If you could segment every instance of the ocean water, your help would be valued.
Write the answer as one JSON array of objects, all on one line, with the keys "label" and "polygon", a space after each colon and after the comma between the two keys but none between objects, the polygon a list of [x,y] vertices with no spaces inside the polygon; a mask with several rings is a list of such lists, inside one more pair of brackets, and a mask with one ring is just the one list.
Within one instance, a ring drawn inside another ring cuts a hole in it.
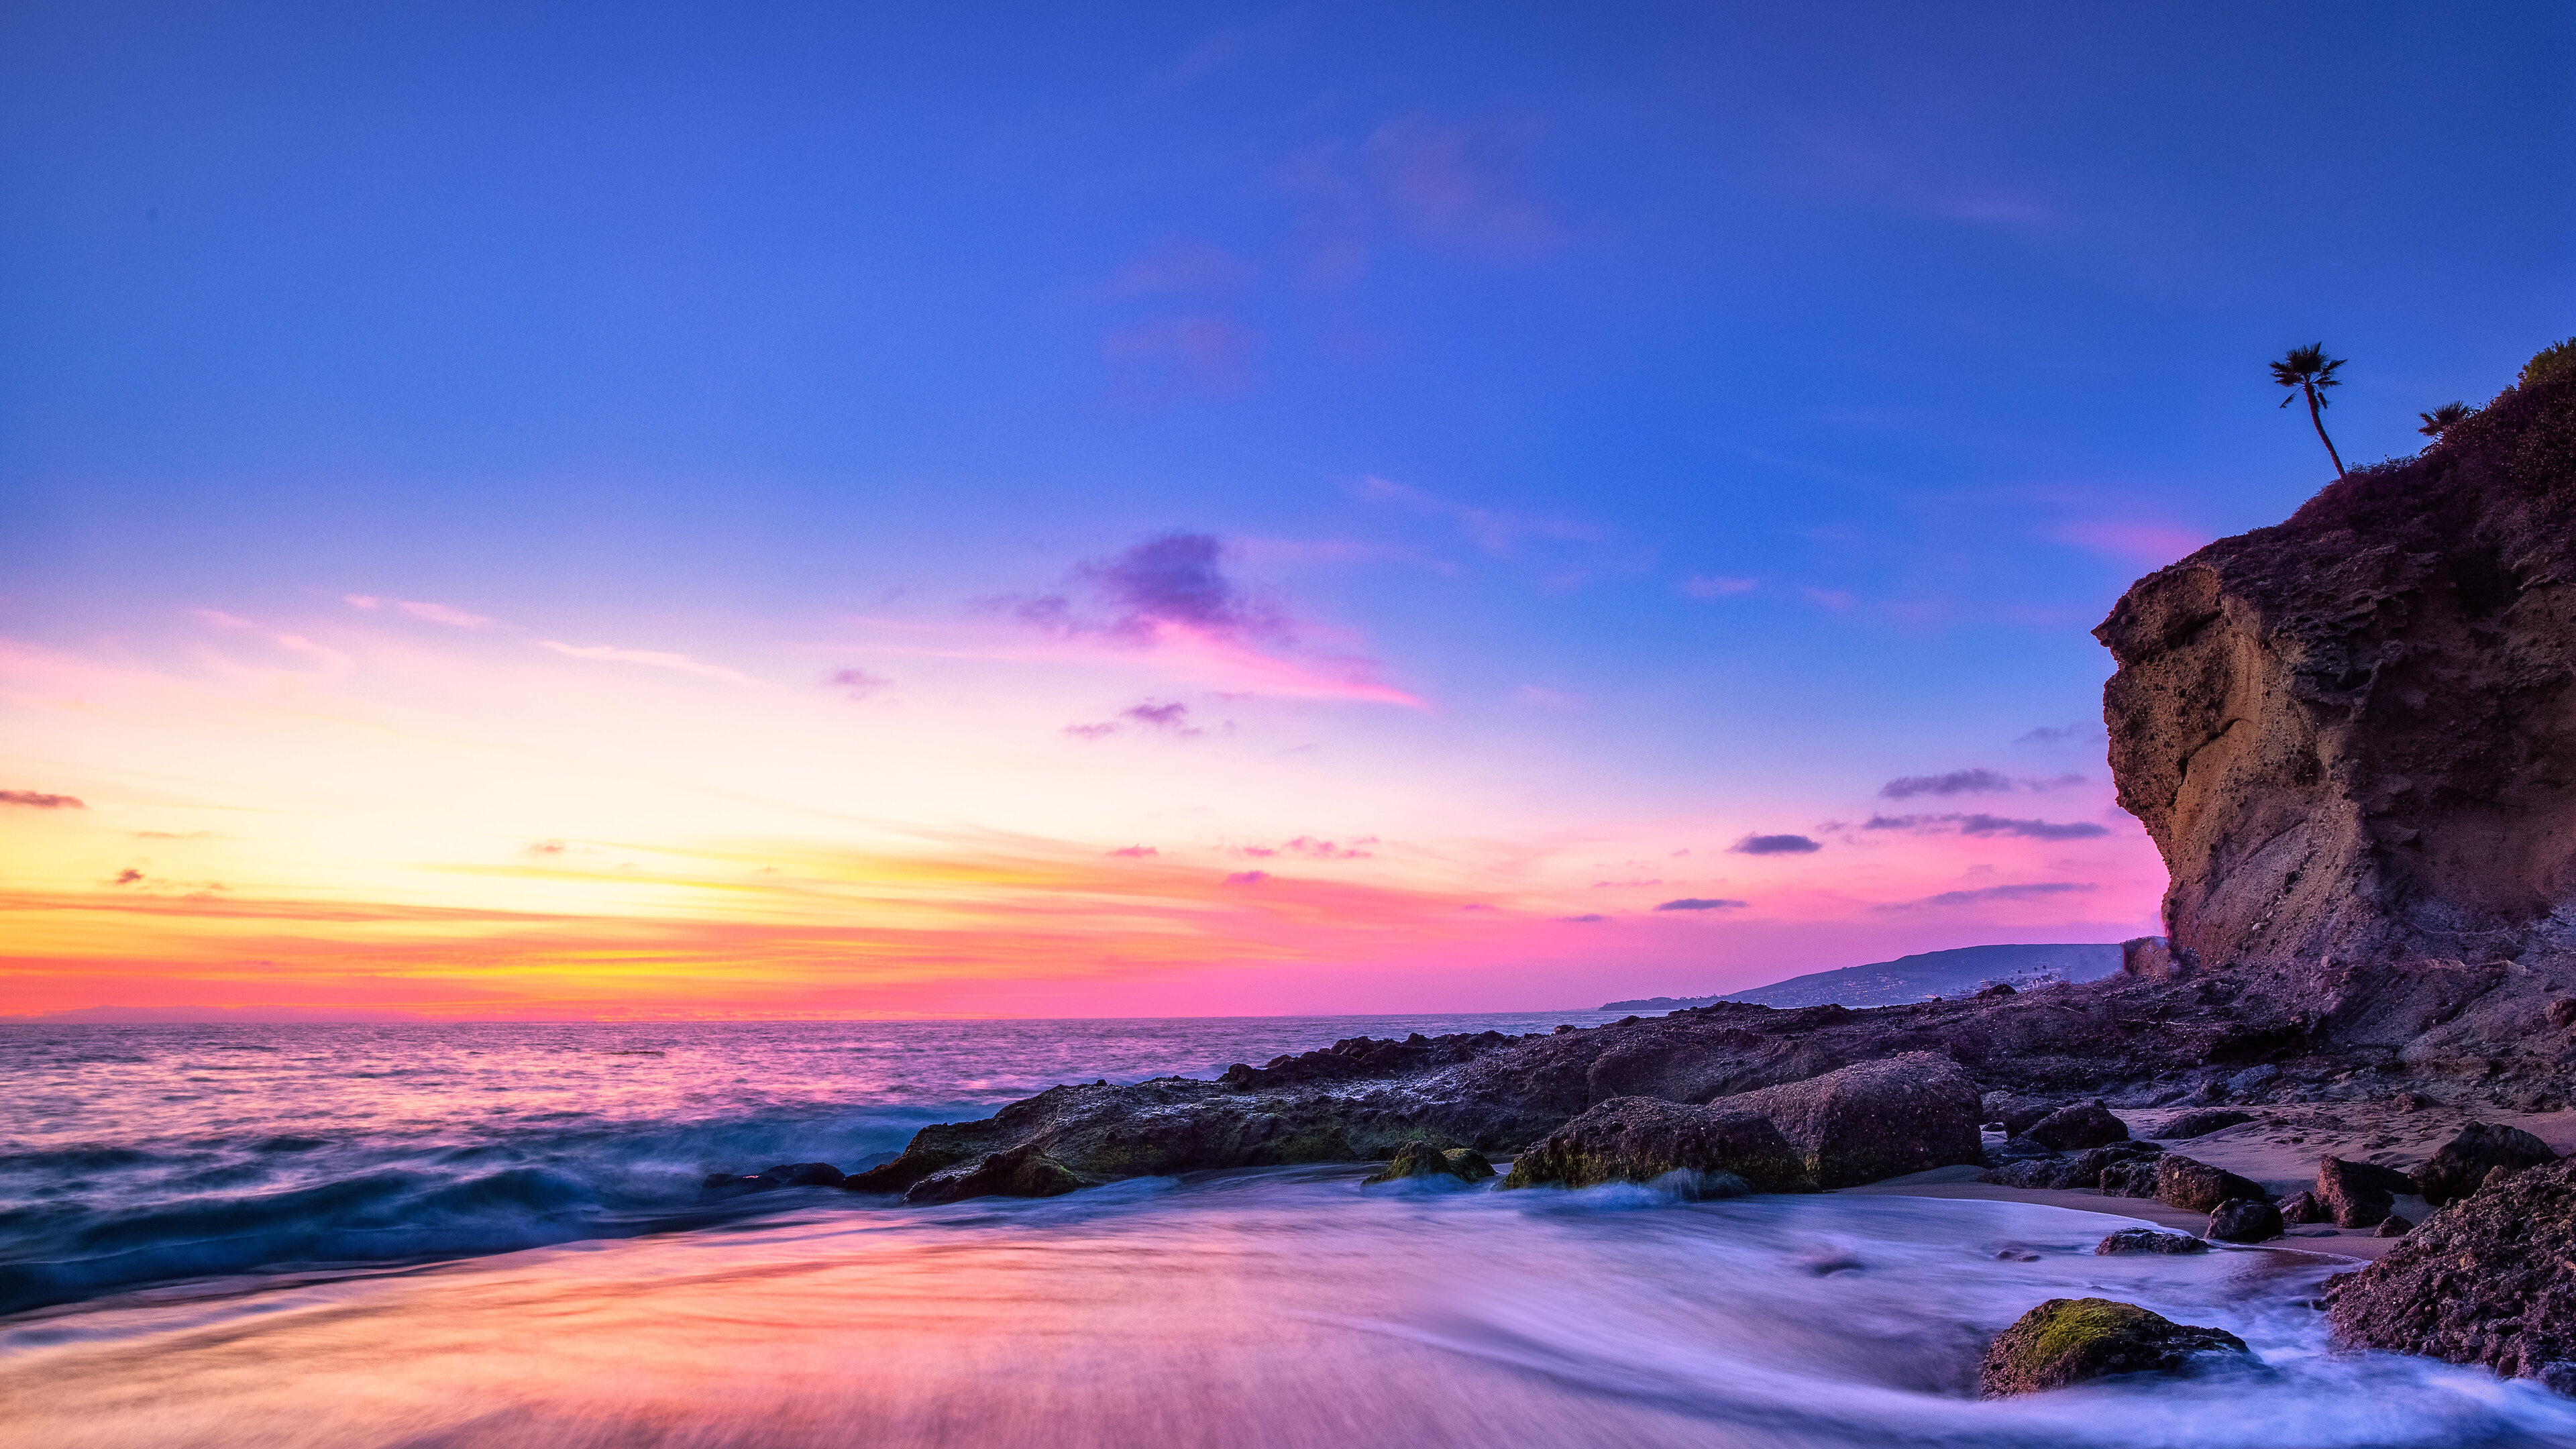
[{"label": "ocean water", "polygon": [[[1833,1196],[1685,1203],[1632,1187],[1569,1193],[1361,1186],[1358,1164],[1140,1179],[1055,1199],[911,1209],[821,1188],[702,1204],[702,1175],[819,1158],[850,1168],[889,1156],[920,1122],[967,1117],[1060,1080],[1200,1074],[1365,1032],[1545,1029],[1583,1016],[689,1026],[0,1028],[0,1284],[0,1445],[61,1446],[1615,1445],[2092,1445],[2327,1446],[2576,1445],[2576,1403],[2476,1372],[2382,1355],[2335,1354],[2307,1301],[2341,1260],[2270,1250],[2152,1259],[2091,1256],[2112,1218],[2033,1205]],[[1984,1338],[2044,1298],[2105,1294],[2239,1333],[2260,1352],[2260,1367],[2178,1381],[2132,1381],[1990,1405],[1972,1396]]]}]

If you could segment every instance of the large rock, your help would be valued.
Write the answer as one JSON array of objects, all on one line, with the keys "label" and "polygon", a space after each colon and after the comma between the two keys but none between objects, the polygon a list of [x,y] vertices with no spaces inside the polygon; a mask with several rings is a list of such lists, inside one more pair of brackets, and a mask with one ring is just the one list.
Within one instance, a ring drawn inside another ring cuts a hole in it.
[{"label": "large rock", "polygon": [[2031,1310],[1992,1341],[1981,1366],[1980,1391],[1990,1398],[2042,1391],[2119,1374],[2178,1371],[2205,1354],[2251,1361],[2244,1341],[2220,1329],[2177,1324],[2142,1307],[2100,1298],[2052,1299]]},{"label": "large rock", "polygon": [[2557,1154],[2535,1135],[2509,1126],[2471,1122],[2413,1175],[2427,1204],[2437,1207],[2476,1191],[2493,1170],[2500,1168],[2509,1174],[2556,1160]]},{"label": "large rock", "polygon": [[2097,1255],[2163,1254],[2168,1255],[2201,1253],[2209,1251],[2209,1243],[2197,1236],[2151,1228],[2129,1228],[2115,1231],[2100,1241],[2094,1250]]},{"label": "large rock", "polygon": [[2029,1126],[2023,1135],[2053,1150],[2070,1151],[2094,1148],[2130,1139],[2130,1133],[2126,1124],[2097,1100],[2062,1107]]},{"label": "large rock", "polygon": [[[2164,912],[2173,954],[2221,974],[2236,966],[2272,967],[2319,1038],[2382,1045],[2431,1061],[2481,1041],[2544,1030],[2541,1005],[2576,957],[2576,829],[2576,568],[2576,374],[2515,388],[2414,459],[2361,469],[2327,486],[2284,523],[2218,542],[2135,583],[2096,632],[2119,666],[2104,690],[2110,754],[2121,805],[2143,823],[2170,869]],[[2419,1043],[2429,1027],[2458,1026]]]},{"label": "large rock", "polygon": [[987,1155],[976,1163],[952,1167],[923,1177],[907,1190],[903,1200],[909,1204],[937,1204],[988,1196],[1036,1198],[1060,1195],[1087,1185],[1084,1179],[1034,1148],[1025,1146]]},{"label": "large rock", "polygon": [[2156,1198],[2175,1208],[2198,1212],[2214,1212],[2224,1203],[2236,1200],[2268,1202],[2270,1197],[2256,1182],[2178,1154],[2168,1154],[2156,1159]]},{"label": "large rock", "polygon": [[2384,1220],[2393,1208],[2393,1195],[2413,1192],[2416,1185],[2407,1175],[2371,1163],[2348,1160],[2327,1155],[2320,1158],[2313,1195],[2318,1207],[2339,1226],[2346,1228],[2372,1226]]},{"label": "large rock", "polygon": [[2206,1234],[2211,1240],[2235,1243],[2260,1243],[2283,1235],[2284,1214],[2268,1200],[2234,1199],[2223,1203],[2213,1211]]},{"label": "large rock", "polygon": [[2202,1136],[2231,1127],[2258,1120],[2256,1114],[2236,1109],[2214,1108],[2187,1112],[2169,1121],[2158,1135],[2165,1140],[2185,1140]]},{"label": "large rock", "polygon": [[2338,1336],[2348,1343],[2483,1365],[2503,1375],[2539,1378],[2564,1391],[2576,1391],[2576,1158],[2526,1169],[2454,1202],[2409,1232],[2386,1255],[2358,1272],[2328,1281],[2324,1304]]},{"label": "large rock", "polygon": [[1979,1134],[1980,1098],[1977,1088],[1951,1059],[1929,1053],[1910,1052],[1879,1061],[1860,1063],[1789,1084],[1720,1098],[1710,1104],[1712,1111],[1750,1111],[1768,1119],[1800,1154],[1809,1174],[1821,1188],[1849,1186],[1943,1166],[1985,1162]]},{"label": "large rock", "polygon": [[1576,1188],[1617,1181],[1650,1182],[1672,1173],[1733,1176],[1759,1192],[1810,1191],[1815,1185],[1803,1159],[1772,1121],[1756,1113],[1668,1102],[1644,1097],[1622,1097],[1595,1106],[1520,1155],[1503,1185],[1507,1190],[1547,1185]]}]

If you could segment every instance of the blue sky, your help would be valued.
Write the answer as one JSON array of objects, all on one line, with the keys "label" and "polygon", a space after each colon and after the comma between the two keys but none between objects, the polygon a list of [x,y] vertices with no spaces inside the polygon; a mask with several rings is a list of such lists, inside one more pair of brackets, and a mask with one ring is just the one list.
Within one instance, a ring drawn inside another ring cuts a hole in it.
[{"label": "blue sky", "polygon": [[[555,640],[712,660],[739,676],[808,684],[813,651],[903,684],[897,633],[1006,627],[1017,601],[1072,590],[1150,538],[1218,539],[1225,583],[1275,622],[1260,647],[1357,668],[1421,704],[1274,702],[1275,730],[1172,738],[1173,750],[1325,748],[1344,836],[1385,781],[1438,775],[1490,838],[1682,819],[1804,831],[1865,814],[1886,778],[1966,767],[2093,776],[2084,819],[2108,808],[2098,743],[2024,740],[2094,716],[2107,659],[2085,634],[2130,579],[2208,539],[2278,520],[2332,475],[2302,415],[2279,410],[2263,361],[2314,339],[2352,361],[2329,421],[2348,460],[2412,452],[2417,410],[2492,395],[2532,351],[2576,329],[2570,125],[2576,18],[2563,5],[2170,7],[2086,16],[2058,7],[1130,7],[1079,16],[1053,7],[159,6],[19,6],[1,48],[0,527],[13,542],[0,631],[49,657],[199,669],[208,612],[307,639],[348,596],[424,601]],[[1082,680],[953,687],[937,708],[1024,718],[1033,736],[1155,699],[1249,715],[1259,688]],[[2090,939],[2152,919],[2153,889],[2103,875],[2082,913],[1948,922],[1925,946],[2042,930]],[[1750,950],[1745,971],[1849,964],[1831,936]],[[18,727],[60,776],[108,767],[54,750],[37,689]],[[1658,990],[1726,953],[1651,955]]]}]

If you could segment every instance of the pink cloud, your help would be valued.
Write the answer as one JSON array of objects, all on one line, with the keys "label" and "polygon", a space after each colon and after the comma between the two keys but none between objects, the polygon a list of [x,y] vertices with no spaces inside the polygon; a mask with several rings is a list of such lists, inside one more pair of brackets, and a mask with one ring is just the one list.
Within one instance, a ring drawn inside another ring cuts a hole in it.
[{"label": "pink cloud", "polygon": [[1722,576],[1692,576],[1679,586],[1682,593],[1692,598],[1705,599],[1731,596],[1751,591],[1759,586],[1759,579]]},{"label": "pink cloud", "polygon": [[2166,524],[2124,521],[2092,521],[2061,524],[2047,531],[2053,539],[2131,563],[2159,567],[2192,554],[2213,540],[2205,532]]},{"label": "pink cloud", "polygon": [[370,610],[389,608],[422,620],[461,628],[477,628],[494,623],[493,619],[435,602],[404,600],[378,596],[351,595],[343,595],[346,602],[361,609]]},{"label": "pink cloud", "polygon": [[574,646],[551,640],[541,640],[540,646],[571,657],[595,661],[629,663],[668,669],[738,683],[750,683],[747,677],[735,671],[695,661],[682,654],[654,651],[628,650],[605,645],[593,646]]},{"label": "pink cloud", "polygon": [[1206,387],[1231,390],[1248,382],[1257,342],[1254,332],[1231,318],[1215,314],[1196,314],[1155,320],[1112,331],[1103,340],[1103,355],[1113,362],[1163,368],[1175,378]]},{"label": "pink cloud", "polygon": [[1524,194],[1518,181],[1511,137],[1496,129],[1407,117],[1381,126],[1363,146],[1389,209],[1418,235],[1506,258],[1527,258],[1551,250],[1562,241],[1563,229],[1548,211]]}]

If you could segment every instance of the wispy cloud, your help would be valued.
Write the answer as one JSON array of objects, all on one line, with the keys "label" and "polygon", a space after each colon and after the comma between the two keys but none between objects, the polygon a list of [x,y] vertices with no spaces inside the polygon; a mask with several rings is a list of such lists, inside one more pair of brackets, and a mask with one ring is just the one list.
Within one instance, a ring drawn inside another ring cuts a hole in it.
[{"label": "wispy cloud", "polygon": [[1807,836],[1798,834],[1748,834],[1727,848],[1733,853],[1762,856],[1815,853],[1823,848],[1821,843]]},{"label": "wispy cloud", "polygon": [[1381,477],[1367,476],[1352,485],[1351,494],[1358,501],[1398,506],[1420,514],[1453,520],[1481,551],[1498,558],[1513,557],[1523,545],[1535,541],[1596,542],[1607,535],[1596,525],[1562,517],[1483,508],[1461,503]]},{"label": "wispy cloud", "polygon": [[1183,737],[1195,737],[1205,734],[1205,730],[1188,723],[1189,708],[1185,703],[1147,701],[1121,711],[1112,721],[1066,726],[1064,733],[1082,738],[1098,739],[1119,732],[1123,724],[1151,731]]},{"label": "wispy cloud", "polygon": [[890,679],[861,668],[841,668],[825,676],[825,684],[844,691],[851,699],[864,700],[884,691],[893,685]]},{"label": "wispy cloud", "polygon": [[1861,828],[1872,831],[1899,830],[1927,833],[1955,825],[1958,834],[1973,836],[2010,836],[2046,840],[2098,838],[2110,834],[2106,826],[2085,822],[2051,822],[2039,819],[2014,819],[1979,813],[1953,813],[1937,815],[1874,816]]},{"label": "wispy cloud", "polygon": [[495,623],[494,619],[436,602],[405,600],[379,596],[366,596],[351,594],[342,596],[347,603],[364,610],[390,609],[425,621],[461,628],[477,628]]},{"label": "wispy cloud", "polygon": [[2045,531],[2049,538],[2134,565],[2159,567],[2188,556],[2213,540],[2205,531],[2154,522],[2101,520],[2062,523]]},{"label": "wispy cloud", "polygon": [[1752,591],[1761,585],[1757,578],[1707,575],[1695,575],[1681,582],[1678,589],[1686,596],[1697,599],[1709,599],[1733,596]]},{"label": "wispy cloud", "polygon": [[83,800],[73,796],[30,791],[0,790],[0,804],[40,809],[67,809],[84,810],[88,808]]},{"label": "wispy cloud", "polygon": [[1140,859],[1159,857],[1159,851],[1155,847],[1140,845],[1133,845],[1112,850],[1106,853],[1113,858]]},{"label": "wispy cloud", "polygon": [[1975,889],[1949,891],[1911,901],[1879,906],[1878,910],[1952,907],[1991,902],[2039,899],[2070,893],[2090,892],[2098,888],[2090,883],[2058,882],[2002,885]]},{"label": "wispy cloud", "polygon": [[595,661],[628,663],[668,669],[738,683],[750,683],[749,678],[735,671],[699,662],[677,653],[623,649],[611,646],[575,646],[551,640],[540,640],[540,646],[571,657]]},{"label": "wispy cloud", "polygon": [[1965,768],[1937,775],[1903,777],[1887,782],[1878,793],[1884,799],[1907,799],[1926,795],[1943,796],[1980,793],[2003,793],[2015,790],[2046,791],[2086,783],[2086,776],[2071,773],[2052,777],[2008,776],[1987,768]]},{"label": "wispy cloud", "polygon": [[1749,908],[1749,903],[1745,900],[1721,898],[1682,898],[1657,904],[1653,909],[1658,912],[1698,911]]}]

